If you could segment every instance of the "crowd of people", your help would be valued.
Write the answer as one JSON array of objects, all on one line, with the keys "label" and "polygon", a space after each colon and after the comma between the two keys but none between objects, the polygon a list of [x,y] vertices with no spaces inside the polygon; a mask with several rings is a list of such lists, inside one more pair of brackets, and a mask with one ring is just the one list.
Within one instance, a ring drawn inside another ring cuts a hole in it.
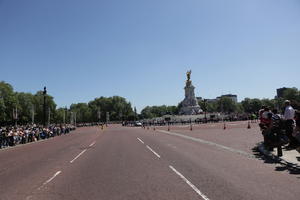
[{"label": "crowd of people", "polygon": [[281,148],[281,146],[288,145],[284,148],[289,149],[296,149],[300,154],[300,111],[295,110],[291,105],[290,101],[286,99],[285,103],[285,107],[283,115],[279,114],[277,109],[270,110],[270,108],[263,106],[259,113],[260,121],[260,125],[264,139],[264,145],[271,149],[275,147]]},{"label": "crowd of people", "polygon": [[65,125],[60,124],[62,125],[51,125],[46,128],[42,126],[36,125],[16,126],[12,126],[0,127],[0,148],[3,148],[13,146],[20,144],[24,144],[37,141],[43,139],[45,139],[69,133],[70,131],[75,130],[75,126],[67,124]]}]

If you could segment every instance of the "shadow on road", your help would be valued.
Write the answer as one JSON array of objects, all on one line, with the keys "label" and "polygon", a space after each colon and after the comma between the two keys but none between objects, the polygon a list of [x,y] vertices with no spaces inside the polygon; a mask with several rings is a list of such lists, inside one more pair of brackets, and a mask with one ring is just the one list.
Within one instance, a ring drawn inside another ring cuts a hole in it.
[{"label": "shadow on road", "polygon": [[[275,169],[273,170],[277,171],[281,172],[282,171],[286,171],[290,173],[288,174],[296,175],[300,175],[300,167],[297,165],[292,163],[286,162],[285,162],[279,158],[271,157],[272,156],[267,156],[263,154],[258,150],[258,145],[260,144],[257,144],[252,150],[254,156],[258,159],[264,161],[264,163],[269,164],[279,164],[282,166],[275,166]],[[300,177],[298,177],[299,178],[300,180]]]}]

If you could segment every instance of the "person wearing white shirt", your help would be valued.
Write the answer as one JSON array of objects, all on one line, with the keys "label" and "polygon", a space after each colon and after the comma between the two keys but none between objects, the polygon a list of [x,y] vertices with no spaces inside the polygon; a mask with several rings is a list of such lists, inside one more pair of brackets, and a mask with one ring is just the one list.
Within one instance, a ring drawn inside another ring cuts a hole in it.
[{"label": "person wearing white shirt", "polygon": [[286,100],[288,101],[285,101],[285,106],[286,104],[284,115],[284,119],[287,120],[294,120],[295,115],[295,111],[291,105],[290,106],[290,101]]},{"label": "person wearing white shirt", "polygon": [[286,134],[290,141],[288,148],[292,148],[296,146],[297,146],[297,140],[292,136],[294,125],[295,111],[291,105],[290,101],[288,100],[286,100],[285,103],[286,108],[285,106],[284,116],[285,124]]}]

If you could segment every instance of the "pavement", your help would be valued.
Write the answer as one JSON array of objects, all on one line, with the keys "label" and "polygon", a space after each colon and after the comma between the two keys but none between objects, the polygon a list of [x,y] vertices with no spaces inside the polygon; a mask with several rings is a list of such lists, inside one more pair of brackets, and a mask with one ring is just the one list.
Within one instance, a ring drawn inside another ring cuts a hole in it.
[{"label": "pavement", "polygon": [[282,163],[291,167],[293,167],[300,170],[300,153],[297,151],[293,149],[294,150],[288,150],[285,148],[283,148],[283,155],[282,157],[278,157],[277,154],[277,148],[273,148],[275,149],[272,151],[268,151],[266,147],[265,147],[263,143],[262,143],[258,145],[258,147],[259,151],[264,155],[274,160]]},{"label": "pavement", "polygon": [[43,142],[34,143],[4,150],[0,150],[0,200],[20,199],[33,200],[47,199],[86,200],[142,200],[159,199],[166,200],[183,199],[226,200],[257,199],[264,200],[299,199],[300,193],[299,187],[300,171],[287,167],[264,157],[254,148],[262,139],[255,124],[251,129],[247,129],[244,122],[227,123],[225,131],[222,124],[214,124],[194,125],[192,131],[186,126],[172,126],[169,132],[166,126],[146,129],[130,127],[123,127],[119,125],[111,125],[103,130],[98,127],[86,127],[80,128],[68,135],[52,138]]}]

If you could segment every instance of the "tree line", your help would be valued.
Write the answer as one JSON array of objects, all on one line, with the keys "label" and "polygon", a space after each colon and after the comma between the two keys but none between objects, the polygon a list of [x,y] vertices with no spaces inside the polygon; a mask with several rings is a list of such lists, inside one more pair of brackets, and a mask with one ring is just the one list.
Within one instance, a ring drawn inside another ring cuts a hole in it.
[{"label": "tree line", "polygon": [[[100,97],[86,103],[74,103],[68,108],[57,108],[57,105],[51,95],[47,94],[46,97],[46,110],[47,122],[52,123],[72,123],[76,120],[77,123],[100,122],[105,122],[108,114],[110,121],[130,121],[140,119],[145,119],[159,117],[166,115],[178,115],[180,108],[180,104],[176,106],[169,106],[165,105],[159,106],[146,106],[138,116],[136,110],[137,109],[133,109],[131,103],[124,98],[119,96],[107,97]],[[15,92],[12,86],[3,81],[0,84],[0,125],[14,124],[16,122],[23,124],[33,123],[42,124],[44,112],[43,107],[44,96],[42,91],[38,91],[34,94],[22,92]],[[219,112],[231,114],[232,113],[244,113],[248,114],[255,113],[264,105],[265,105],[271,108],[278,108],[282,113],[285,100],[290,100],[294,108],[300,109],[300,91],[296,88],[288,88],[283,92],[283,97],[279,98],[270,99],[246,98],[242,101],[237,103],[227,97],[222,97],[216,101],[208,101],[204,99],[199,100],[199,104],[204,112]]]},{"label": "tree line", "polygon": [[[275,108],[279,110],[279,112],[283,112],[284,106],[284,100],[290,100],[294,108],[300,109],[300,91],[296,88],[288,88],[283,92],[283,97],[271,99],[246,98],[240,102],[234,102],[231,98],[227,97],[222,97],[215,101],[210,101],[203,99],[199,100],[198,102],[204,112],[212,113],[213,112],[219,112],[228,114],[237,113],[241,113],[248,114],[257,113],[260,108],[264,105],[269,107],[271,109]],[[143,109],[140,116],[142,118],[148,118],[161,117],[167,114],[172,114],[176,115],[180,109],[181,105],[180,103],[178,106],[165,106],[167,105],[159,106],[151,106],[153,107],[148,106]]]},{"label": "tree line", "polygon": [[[77,123],[95,122],[106,121],[107,112],[109,112],[109,120],[113,121],[120,120],[133,120],[137,117],[136,112],[132,108],[131,103],[126,100],[125,98],[117,96],[109,97],[99,97],[87,103],[77,103],[73,104],[68,108],[58,108],[52,96],[46,93],[46,117],[48,123],[71,123],[75,121],[75,117]],[[11,125],[16,123],[21,124],[25,124],[32,123],[41,124],[43,123],[44,109],[43,110],[44,102],[44,96],[43,91],[38,91],[34,94],[22,92],[15,92],[12,86],[8,83],[1,81],[0,84],[0,125]]]}]

